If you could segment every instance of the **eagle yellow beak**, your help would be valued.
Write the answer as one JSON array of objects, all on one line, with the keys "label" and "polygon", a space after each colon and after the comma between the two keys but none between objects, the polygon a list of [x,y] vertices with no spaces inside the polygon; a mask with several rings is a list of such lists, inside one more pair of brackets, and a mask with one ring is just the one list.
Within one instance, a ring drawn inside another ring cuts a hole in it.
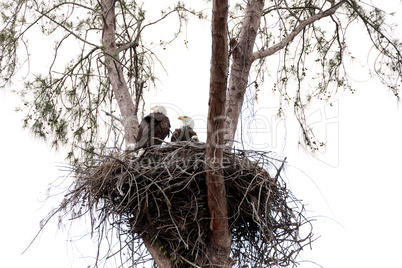
[{"label": "eagle yellow beak", "polygon": [[179,120],[183,120],[185,118],[183,116],[179,116],[178,118]]},{"label": "eagle yellow beak", "polygon": [[152,106],[151,110],[154,110],[156,107],[157,106],[153,107]]}]

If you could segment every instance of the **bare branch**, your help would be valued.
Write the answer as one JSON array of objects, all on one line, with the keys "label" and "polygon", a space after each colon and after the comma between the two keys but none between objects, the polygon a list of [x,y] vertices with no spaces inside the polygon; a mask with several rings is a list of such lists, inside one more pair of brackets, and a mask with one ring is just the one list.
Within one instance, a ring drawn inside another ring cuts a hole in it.
[{"label": "bare branch", "polygon": [[120,122],[121,123],[123,123],[123,120],[120,118],[106,111],[102,110],[107,116],[109,116],[114,119]]},{"label": "bare branch", "polygon": [[318,13],[306,19],[299,22],[298,26],[295,27],[292,32],[291,32],[286,36],[278,43],[266,49],[262,49],[253,53],[252,57],[252,61],[269,56],[273,54],[282,49],[298,35],[301,31],[305,29],[306,26],[315,22],[323,18],[331,15],[335,13],[337,9],[343,5],[347,0],[341,0],[330,8],[324,11]]},{"label": "bare branch", "polygon": [[92,46],[96,48],[98,48],[101,46],[92,43],[84,39],[61,23],[55,20],[48,15],[48,13],[41,13],[38,9],[37,12],[41,14],[44,18],[45,17],[60,27],[64,29],[64,30],[72,35],[84,43]]},{"label": "bare branch", "polygon": [[131,48],[134,48],[138,46],[138,42],[137,40],[132,42],[131,42],[118,46],[118,51],[121,52]]}]

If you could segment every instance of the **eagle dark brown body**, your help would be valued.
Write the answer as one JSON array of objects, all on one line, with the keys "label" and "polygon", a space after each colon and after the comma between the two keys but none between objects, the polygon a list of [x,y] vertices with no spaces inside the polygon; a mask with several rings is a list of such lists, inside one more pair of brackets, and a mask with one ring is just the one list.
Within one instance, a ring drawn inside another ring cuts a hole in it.
[{"label": "eagle dark brown body", "polygon": [[154,112],[144,117],[139,127],[137,142],[135,146],[135,150],[139,150],[139,149],[161,144],[165,138],[169,135],[170,127],[170,122],[168,117],[162,113]]},{"label": "eagle dark brown body", "polygon": [[197,135],[196,133],[191,127],[187,126],[183,126],[183,127],[179,129],[175,129],[175,130],[172,135],[171,140],[172,142],[187,141],[191,141],[191,139],[192,137]]}]

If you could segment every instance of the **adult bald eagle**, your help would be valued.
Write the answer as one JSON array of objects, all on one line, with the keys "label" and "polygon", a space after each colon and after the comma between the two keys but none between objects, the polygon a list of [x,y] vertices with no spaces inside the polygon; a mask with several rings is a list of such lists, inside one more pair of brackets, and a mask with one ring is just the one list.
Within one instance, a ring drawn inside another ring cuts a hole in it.
[{"label": "adult bald eagle", "polygon": [[188,116],[179,116],[178,119],[182,121],[182,127],[179,129],[175,129],[175,130],[172,135],[171,140],[172,142],[187,141],[199,142],[197,134],[193,129],[195,124],[192,118]]},{"label": "adult bald eagle", "polygon": [[135,146],[135,150],[139,150],[139,149],[161,144],[165,138],[169,135],[170,127],[170,122],[167,116],[167,112],[165,107],[161,105],[158,105],[150,109],[154,111],[142,119],[139,128],[137,142]]}]

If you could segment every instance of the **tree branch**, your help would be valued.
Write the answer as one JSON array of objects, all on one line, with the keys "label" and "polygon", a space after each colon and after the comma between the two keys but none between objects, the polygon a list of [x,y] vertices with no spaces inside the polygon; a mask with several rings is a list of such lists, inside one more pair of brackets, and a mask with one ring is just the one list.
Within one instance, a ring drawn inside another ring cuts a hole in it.
[{"label": "tree branch", "polygon": [[42,13],[41,11],[37,10],[38,13],[42,15],[41,16],[45,17],[57,25],[62,28],[67,32],[69,33],[82,42],[92,46],[96,48],[99,48],[99,46],[88,41],[81,37],[77,34],[71,30],[66,27],[66,26],[59,22],[54,19],[48,15],[48,11],[47,13]]},{"label": "tree branch", "polygon": [[278,43],[266,49],[262,49],[253,53],[252,57],[252,61],[269,56],[273,54],[282,49],[290,42],[308,25],[313,23],[318,20],[331,15],[335,13],[338,8],[344,4],[347,0],[341,0],[330,8],[324,11],[318,13],[306,19],[299,22],[298,26],[295,27],[291,33],[286,36]]},{"label": "tree branch", "polygon": [[121,45],[118,47],[118,51],[121,52],[131,48],[139,46],[138,45],[138,41],[135,41],[127,43]]}]

